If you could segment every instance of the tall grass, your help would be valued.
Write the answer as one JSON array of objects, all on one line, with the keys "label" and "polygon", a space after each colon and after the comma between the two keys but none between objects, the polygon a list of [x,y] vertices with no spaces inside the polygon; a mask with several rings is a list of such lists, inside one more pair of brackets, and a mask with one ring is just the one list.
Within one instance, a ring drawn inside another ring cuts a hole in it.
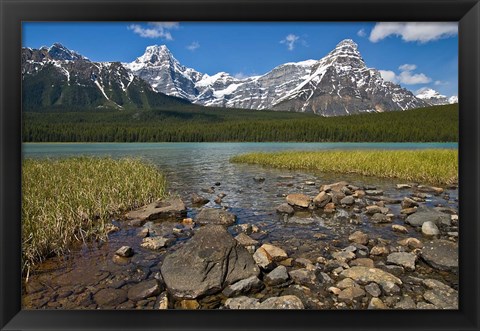
[{"label": "tall grass", "polygon": [[457,150],[357,150],[353,151],[311,151],[299,152],[293,151],[269,153],[251,153],[232,157],[230,162],[256,164],[280,168],[295,169],[305,169],[318,170],[326,172],[353,173],[369,176],[396,178],[423,183],[436,184],[450,184],[458,181],[458,155]]},{"label": "tall grass", "polygon": [[60,255],[66,252],[72,243],[92,239],[106,238],[111,217],[117,214],[153,201],[166,195],[166,184],[164,176],[153,166],[136,159],[128,159],[114,160],[110,158],[77,157],[55,160],[45,160],[27,159],[23,161],[22,176],[22,247],[23,271],[29,270],[32,265],[52,255]]}]

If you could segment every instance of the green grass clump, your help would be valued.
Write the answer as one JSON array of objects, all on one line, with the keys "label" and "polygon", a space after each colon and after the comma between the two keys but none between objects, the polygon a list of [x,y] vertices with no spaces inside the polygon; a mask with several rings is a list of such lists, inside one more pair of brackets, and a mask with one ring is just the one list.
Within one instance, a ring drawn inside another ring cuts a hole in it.
[{"label": "green grass clump", "polygon": [[27,159],[22,162],[22,248],[23,270],[29,270],[32,265],[52,255],[63,255],[72,243],[96,239],[106,239],[111,217],[125,211],[151,202],[166,195],[166,184],[165,177],[154,166],[137,159],[126,159],[114,160],[110,158],[76,157],[64,159],[48,160]]},{"label": "green grass clump", "polygon": [[293,151],[270,153],[252,153],[231,157],[231,162],[263,165],[280,168],[293,169],[304,169],[317,170],[325,172],[350,173],[355,173],[360,175],[402,179],[421,183],[440,184],[450,184],[458,181],[458,150],[357,150],[355,151],[309,151],[301,152]]}]

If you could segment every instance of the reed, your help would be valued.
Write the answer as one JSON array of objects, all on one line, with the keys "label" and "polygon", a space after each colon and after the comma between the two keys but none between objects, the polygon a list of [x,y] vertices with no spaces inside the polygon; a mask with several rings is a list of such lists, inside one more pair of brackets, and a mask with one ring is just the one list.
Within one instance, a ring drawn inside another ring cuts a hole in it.
[{"label": "reed", "polygon": [[318,170],[323,172],[352,173],[368,176],[395,178],[422,183],[444,185],[458,182],[458,150],[431,150],[366,150],[344,151],[309,151],[301,152],[293,151],[269,153],[252,153],[231,157],[231,162],[263,165],[277,168]]},{"label": "reed", "polygon": [[97,239],[106,239],[113,217],[121,213],[153,201],[166,195],[166,183],[164,175],[154,166],[138,159],[125,159],[115,160],[110,158],[74,157],[75,158],[41,160],[35,159],[24,159],[22,167],[22,253],[23,271],[29,271],[31,266],[50,256],[65,254],[74,242],[84,242]]}]

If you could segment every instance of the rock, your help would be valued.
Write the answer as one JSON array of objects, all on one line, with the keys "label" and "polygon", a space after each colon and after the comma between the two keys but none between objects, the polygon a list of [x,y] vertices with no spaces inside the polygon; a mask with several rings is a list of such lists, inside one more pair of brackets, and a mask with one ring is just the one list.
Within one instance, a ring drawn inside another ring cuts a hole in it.
[{"label": "rock", "polygon": [[389,217],[381,213],[375,213],[371,218],[371,222],[376,224],[387,223],[391,223],[392,221]]},{"label": "rock", "polygon": [[343,205],[353,205],[355,201],[354,197],[350,195],[340,200],[340,203]]},{"label": "rock", "polygon": [[140,227],[144,225],[146,221],[144,220],[137,219],[133,219],[128,222],[128,225],[134,227]]},{"label": "rock", "polygon": [[297,284],[302,285],[315,285],[317,281],[317,279],[314,271],[313,270],[309,270],[305,268],[301,268],[303,269],[299,269],[291,271],[289,273],[290,278]]},{"label": "rock", "polygon": [[387,295],[392,295],[399,294],[401,290],[400,289],[398,285],[391,281],[387,281],[381,284],[381,285],[383,292]]},{"label": "rock", "polygon": [[313,200],[314,204],[318,207],[322,208],[326,207],[324,206],[331,201],[331,196],[326,193],[325,191],[321,191]]},{"label": "rock", "polygon": [[305,181],[305,185],[312,186],[316,185],[315,184],[315,182],[313,181]]},{"label": "rock", "polygon": [[128,299],[133,301],[137,301],[148,298],[153,296],[157,296],[159,294],[163,291],[163,287],[160,285],[156,279],[151,279],[153,280],[144,281],[137,284],[132,287],[128,290]]},{"label": "rock", "polygon": [[224,210],[216,208],[202,208],[195,218],[195,222],[202,225],[211,224],[227,226],[233,225],[236,220],[236,216]]},{"label": "rock", "polygon": [[349,241],[352,242],[360,244],[365,245],[367,244],[369,239],[367,234],[364,233],[360,231],[355,231],[355,232],[351,234],[348,238]]},{"label": "rock", "polygon": [[209,201],[210,200],[206,198],[197,194],[198,193],[193,193],[192,192],[191,197],[192,204],[197,205],[203,205],[208,203]]},{"label": "rock", "polygon": [[273,270],[264,277],[264,279],[265,283],[271,286],[276,286],[282,284],[284,284],[289,278],[289,276],[287,270],[285,266],[280,265]]},{"label": "rock", "polygon": [[447,240],[437,240],[425,243],[425,244],[421,251],[421,256],[423,260],[431,266],[436,269],[455,272],[453,273],[458,273],[458,244],[452,242]]},{"label": "rock", "polygon": [[411,249],[413,249],[422,248],[423,246],[422,242],[415,238],[408,238],[398,241],[399,244],[403,246],[407,246]]},{"label": "rock", "polygon": [[378,214],[376,213],[381,213],[382,211],[381,207],[380,207],[376,205],[368,205],[370,206],[366,206],[366,212],[364,213],[371,215]]},{"label": "rock", "polygon": [[253,258],[255,262],[261,269],[266,270],[271,270],[274,268],[275,264],[272,258],[267,252],[264,248],[261,247],[257,249],[253,255]]},{"label": "rock", "polygon": [[405,295],[401,301],[396,304],[395,304],[394,308],[397,309],[411,310],[416,309],[416,305],[414,301],[410,296],[406,295]]},{"label": "rock", "polygon": [[374,262],[372,259],[368,258],[358,258],[351,261],[350,261],[349,265],[352,266],[362,266],[370,268],[373,268],[374,266]]},{"label": "rock", "polygon": [[292,206],[291,206],[287,203],[283,203],[277,207],[276,210],[279,213],[291,215],[294,214],[294,210]]},{"label": "rock", "polygon": [[342,188],[348,185],[348,182],[344,181],[340,181],[340,182],[333,183],[331,184],[323,185],[320,187],[320,191],[324,191],[328,192],[331,191],[340,192]]},{"label": "rock", "polygon": [[409,224],[413,226],[419,227],[423,225],[423,223],[430,221],[434,223],[438,226],[442,225],[451,226],[451,220],[449,215],[438,211],[434,209],[431,209],[420,205],[415,213],[410,215],[406,218],[405,223]]},{"label": "rock", "polygon": [[308,208],[310,204],[311,200],[311,198],[303,194],[288,194],[286,198],[288,204],[304,208]]},{"label": "rock", "polygon": [[355,253],[347,251],[342,251],[338,252],[334,252],[332,255],[333,258],[339,261],[344,262],[348,262],[356,257]]},{"label": "rock", "polygon": [[365,191],[361,190],[355,190],[353,194],[354,197],[360,199],[364,198],[366,195]]},{"label": "rock", "polygon": [[340,294],[342,290],[336,287],[332,287],[334,286],[328,288],[328,290],[329,292],[334,294],[336,295]]},{"label": "rock", "polygon": [[402,202],[400,201],[402,200],[379,195],[381,196],[368,196],[366,197],[370,200],[377,201],[380,203],[387,204],[398,204]]},{"label": "rock", "polygon": [[429,221],[423,223],[421,228],[422,232],[425,236],[436,236],[440,234],[440,231],[437,226],[433,222]]},{"label": "rock", "polygon": [[427,279],[422,282],[426,287],[430,289],[424,293],[424,299],[431,303],[437,307],[443,309],[458,309],[458,292],[447,285],[437,280],[431,279]]},{"label": "rock", "polygon": [[257,309],[259,305],[259,300],[254,298],[251,298],[244,296],[234,298],[230,298],[225,301],[225,307],[228,309]]},{"label": "rock", "polygon": [[365,291],[369,294],[374,297],[378,297],[381,295],[381,291],[380,287],[375,283],[373,282],[365,286]]},{"label": "rock", "polygon": [[282,249],[276,246],[269,244],[264,244],[260,247],[262,248],[266,251],[273,261],[278,262],[287,258],[288,258],[288,256],[286,252]]},{"label": "rock", "polygon": [[361,288],[357,286],[352,286],[354,287],[350,287],[346,288],[339,293],[338,298],[339,300],[344,301],[351,302],[349,301],[357,300],[365,296],[365,291]]},{"label": "rock", "polygon": [[134,253],[132,248],[128,246],[122,246],[114,253],[117,255],[123,257],[129,257],[133,256]]},{"label": "rock", "polygon": [[369,196],[379,196],[383,194],[383,191],[381,190],[377,190],[373,189],[375,190],[365,190],[366,195]]},{"label": "rock", "polygon": [[155,302],[154,309],[156,309],[163,310],[168,309],[169,303],[167,292],[162,292],[157,299],[156,304]]},{"label": "rock", "polygon": [[333,284],[334,281],[333,280],[328,274],[324,272],[319,272],[321,273],[317,274],[317,278],[321,283],[322,285],[326,285]]},{"label": "rock", "polygon": [[338,210],[334,216],[334,220],[337,221],[346,221],[350,219],[350,215],[349,214],[346,210],[341,209],[339,210]]},{"label": "rock", "polygon": [[265,177],[264,177],[257,176],[253,178],[255,182],[256,182],[260,183],[265,181]]},{"label": "rock", "polygon": [[360,284],[367,284],[371,282],[374,282],[381,285],[385,284],[388,282],[392,282],[395,284],[401,285],[402,284],[401,280],[393,275],[382,270],[377,268],[370,268],[358,266],[354,266],[341,272],[341,276],[351,278],[355,281]]},{"label": "rock", "polygon": [[314,268],[314,267],[311,260],[304,258],[296,258],[293,265],[298,267],[307,268]]},{"label": "rock", "polygon": [[389,254],[389,248],[383,245],[377,245],[373,247],[372,248],[370,251],[370,255],[374,256],[385,255]]},{"label": "rock", "polygon": [[213,187],[204,187],[206,188],[202,188],[201,191],[205,193],[211,194],[215,193],[215,188]]},{"label": "rock", "polygon": [[149,204],[138,209],[130,212],[125,215],[129,219],[152,220],[162,220],[177,219],[181,219],[186,216],[187,211],[185,205],[181,199],[177,198],[169,198],[163,201],[159,201]]},{"label": "rock", "polygon": [[336,208],[334,203],[332,202],[328,203],[327,203],[324,208],[324,212],[328,213],[332,213],[335,212]]},{"label": "rock", "polygon": [[404,267],[396,265],[386,265],[382,263],[384,262],[380,262],[377,266],[379,268],[398,277],[402,276],[403,275],[405,271]]},{"label": "rock", "polygon": [[419,185],[417,188],[418,191],[422,192],[433,193],[437,195],[438,195],[444,192],[444,189],[442,188],[430,186]]},{"label": "rock", "polygon": [[253,276],[246,279],[241,280],[233,284],[226,287],[221,293],[227,297],[231,297],[252,292],[257,292],[262,289],[264,285],[257,276]]},{"label": "rock", "polygon": [[301,300],[297,296],[291,295],[286,295],[279,297],[272,297],[267,299],[261,303],[258,307],[258,309],[303,309],[305,308]]},{"label": "rock", "polygon": [[201,228],[186,244],[174,252],[166,256],[161,267],[161,272],[169,292],[176,297],[194,299],[200,296],[217,293],[227,286],[239,280],[259,275],[259,270],[248,251],[235,240],[222,225],[211,225]]},{"label": "rock", "polygon": [[127,301],[127,293],[125,290],[121,289],[106,288],[102,289],[95,294],[94,297],[95,302],[101,307],[114,307],[126,301]]},{"label": "rock", "polygon": [[408,229],[406,227],[399,225],[395,224],[393,225],[392,226],[392,230],[395,232],[404,233],[408,233]]},{"label": "rock", "polygon": [[387,309],[387,307],[383,302],[381,299],[375,297],[371,299],[368,306],[368,309]]},{"label": "rock", "polygon": [[399,189],[407,189],[412,187],[412,185],[408,184],[396,184],[396,188]]},{"label": "rock", "polygon": [[402,212],[400,213],[406,215],[410,215],[416,212],[417,210],[417,208],[415,207],[413,208],[409,208],[403,209],[399,212]]},{"label": "rock", "polygon": [[189,310],[195,310],[200,308],[200,305],[198,301],[196,300],[180,300],[175,306],[176,309]]},{"label": "rock", "polygon": [[402,208],[405,209],[409,208],[418,207],[418,203],[415,201],[405,196],[401,203]]},{"label": "rock", "polygon": [[332,202],[336,205],[340,204],[340,201],[347,196],[342,192],[340,191],[333,191],[328,194],[330,194],[332,198]]},{"label": "rock", "polygon": [[392,253],[387,256],[387,264],[392,264],[396,265],[401,266],[410,271],[414,271],[415,269],[416,255],[410,253],[402,252],[394,252],[396,253]]},{"label": "rock", "polygon": [[358,287],[359,285],[350,278],[345,278],[336,284],[336,287],[343,290],[344,289],[351,287]]},{"label": "rock", "polygon": [[147,237],[142,240],[141,247],[148,249],[154,250],[158,250],[166,247],[173,243],[176,240],[172,238],[158,237]]},{"label": "rock", "polygon": [[428,303],[421,301],[423,302],[418,302],[416,308],[419,309],[424,309],[429,310],[438,309],[435,305]]},{"label": "rock", "polygon": [[255,240],[250,237],[246,234],[242,232],[243,233],[238,234],[235,238],[242,246],[254,246],[258,244],[258,241]]}]

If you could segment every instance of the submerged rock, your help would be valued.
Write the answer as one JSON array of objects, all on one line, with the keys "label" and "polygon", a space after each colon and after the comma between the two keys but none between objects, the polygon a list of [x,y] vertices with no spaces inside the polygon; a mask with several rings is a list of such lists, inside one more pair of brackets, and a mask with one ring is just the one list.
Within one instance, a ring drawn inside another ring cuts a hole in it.
[{"label": "submerged rock", "polygon": [[195,218],[195,222],[202,225],[211,224],[229,226],[234,224],[236,220],[236,216],[224,210],[216,208],[202,208]]},{"label": "submerged rock", "polygon": [[236,241],[226,230],[222,225],[210,225],[200,229],[186,244],[176,251],[166,256],[161,268],[161,272],[168,290],[172,295],[178,298],[194,299],[200,296],[217,293],[227,286],[240,280],[259,275],[259,270],[252,257],[245,248]]}]

